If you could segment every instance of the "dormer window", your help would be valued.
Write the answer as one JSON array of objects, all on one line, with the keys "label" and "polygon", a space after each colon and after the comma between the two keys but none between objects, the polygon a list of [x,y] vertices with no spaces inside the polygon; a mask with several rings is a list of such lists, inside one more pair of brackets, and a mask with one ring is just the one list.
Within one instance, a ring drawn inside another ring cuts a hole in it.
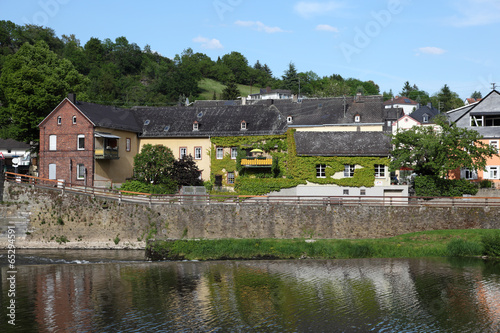
[{"label": "dormer window", "polygon": [[198,131],[199,129],[199,123],[196,121],[194,121],[193,124],[193,131]]},{"label": "dormer window", "polygon": [[429,119],[429,116],[426,114],[424,114],[423,117],[423,123],[428,123]]},{"label": "dormer window", "polygon": [[144,125],[146,126],[150,124],[150,120],[148,118],[146,121],[145,119]]},{"label": "dormer window", "polygon": [[243,120],[242,122],[241,120],[241,130],[246,130],[247,128],[247,122]]},{"label": "dormer window", "polygon": [[358,115],[355,115],[354,120],[355,123],[359,123],[361,118],[360,115],[356,114]]},{"label": "dormer window", "polygon": [[293,117],[292,116],[288,116],[287,119],[287,123],[289,124],[293,123]]},{"label": "dormer window", "polygon": [[62,124],[62,120],[61,116],[58,116],[57,119],[57,124],[60,125]]}]

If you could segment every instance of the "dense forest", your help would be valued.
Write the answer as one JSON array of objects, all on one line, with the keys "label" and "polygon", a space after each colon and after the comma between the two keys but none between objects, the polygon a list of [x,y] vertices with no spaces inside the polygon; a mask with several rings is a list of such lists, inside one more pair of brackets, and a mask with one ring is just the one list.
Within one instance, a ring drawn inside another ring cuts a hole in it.
[{"label": "dense forest", "polygon": [[[126,37],[119,37],[114,40],[92,38],[82,45],[75,35],[58,37],[51,28],[32,25],[17,25],[10,21],[0,21],[0,138],[12,138],[27,142],[38,139],[38,123],[70,92],[76,92],[79,100],[103,104],[122,106],[144,105],[155,106],[168,106],[190,99],[232,99],[240,96],[236,84],[253,87],[255,93],[260,88],[269,86],[275,89],[287,89],[308,97],[319,97],[353,95],[359,92],[369,95],[380,94],[379,86],[372,81],[362,81],[352,78],[345,78],[337,74],[321,77],[311,71],[299,73],[291,62],[281,76],[275,76],[268,65],[257,60],[254,65],[250,65],[244,55],[238,52],[231,52],[215,60],[202,53],[195,53],[190,47],[171,59],[154,52],[148,44],[142,49],[135,43],[128,41]],[[211,80],[221,83],[227,88],[224,92],[206,91],[200,85],[201,80]],[[384,98],[391,98],[392,92],[384,93]]]}]

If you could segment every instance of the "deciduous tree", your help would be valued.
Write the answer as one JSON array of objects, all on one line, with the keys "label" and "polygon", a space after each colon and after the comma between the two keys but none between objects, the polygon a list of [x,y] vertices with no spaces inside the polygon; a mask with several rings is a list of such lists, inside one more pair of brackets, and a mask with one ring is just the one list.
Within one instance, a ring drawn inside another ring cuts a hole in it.
[{"label": "deciduous tree", "polygon": [[141,152],[134,157],[134,175],[137,180],[148,183],[155,184],[167,183],[171,177],[175,158],[171,149],[162,145],[155,145],[147,144],[142,147]]}]

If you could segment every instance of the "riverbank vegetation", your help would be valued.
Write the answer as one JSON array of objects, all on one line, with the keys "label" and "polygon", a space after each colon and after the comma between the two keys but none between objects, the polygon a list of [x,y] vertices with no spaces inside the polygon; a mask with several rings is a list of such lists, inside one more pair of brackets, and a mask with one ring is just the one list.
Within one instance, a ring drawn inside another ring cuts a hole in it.
[{"label": "riverbank vegetation", "polygon": [[296,239],[230,239],[208,240],[157,240],[149,243],[146,249],[146,256],[152,260],[212,260],[235,259],[303,259],[307,258],[322,259],[375,258],[446,257],[485,256],[500,257],[500,229],[471,229],[469,230],[442,230],[411,233],[389,238],[379,239],[367,239],[345,240],[330,239],[324,240]]}]

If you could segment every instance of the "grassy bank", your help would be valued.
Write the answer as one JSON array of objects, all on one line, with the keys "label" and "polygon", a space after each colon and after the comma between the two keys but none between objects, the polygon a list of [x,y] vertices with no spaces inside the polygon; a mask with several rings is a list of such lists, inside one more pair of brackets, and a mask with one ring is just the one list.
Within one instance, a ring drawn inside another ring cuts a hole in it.
[{"label": "grassy bank", "polygon": [[243,259],[271,258],[276,259],[288,259],[311,258],[321,259],[360,258],[399,258],[422,257],[463,256],[500,256],[500,231],[496,229],[469,230],[443,230],[412,233],[394,237],[381,239],[339,240],[334,239],[313,241],[302,239],[237,239],[156,241],[148,244],[146,251],[148,257],[154,260],[170,259],[175,260],[185,259],[192,260]]}]

